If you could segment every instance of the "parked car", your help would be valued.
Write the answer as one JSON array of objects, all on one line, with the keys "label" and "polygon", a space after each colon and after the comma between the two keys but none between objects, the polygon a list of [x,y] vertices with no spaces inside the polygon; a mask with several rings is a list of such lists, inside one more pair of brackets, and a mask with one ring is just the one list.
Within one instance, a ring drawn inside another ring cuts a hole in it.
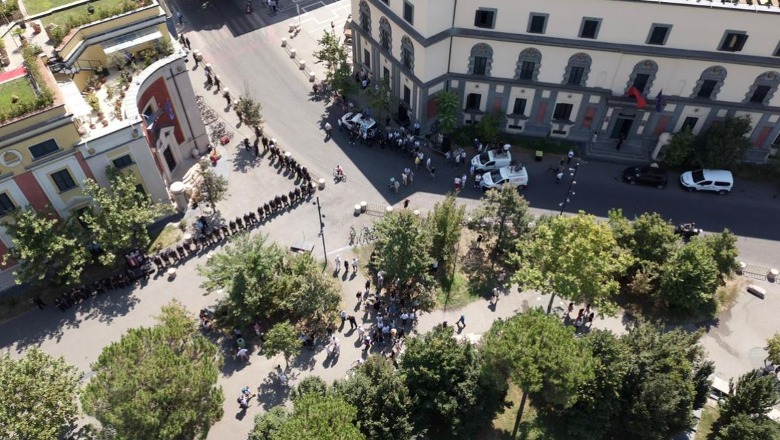
[{"label": "parked car", "polygon": [[688,191],[713,191],[723,195],[727,194],[732,190],[734,182],[732,172],[725,170],[699,169],[698,170],[688,171],[684,173],[680,176],[680,183],[682,187]]},{"label": "parked car", "polygon": [[483,190],[487,190],[493,188],[498,188],[504,185],[509,185],[523,190],[528,184],[528,174],[524,166],[520,165],[512,165],[514,166],[505,167],[483,174],[480,185]]},{"label": "parked car", "polygon": [[378,125],[375,120],[358,112],[347,112],[340,120],[340,126],[347,130],[352,131],[359,127],[360,132],[367,132],[368,138],[373,138],[378,132]]},{"label": "parked car", "polygon": [[472,157],[471,163],[474,167],[476,173],[482,173],[510,166],[513,159],[509,151],[495,150],[490,150]]},{"label": "parked car", "polygon": [[652,186],[662,189],[666,187],[667,183],[667,175],[665,171],[655,166],[634,166],[626,168],[623,172],[623,180],[631,185],[638,184]]}]

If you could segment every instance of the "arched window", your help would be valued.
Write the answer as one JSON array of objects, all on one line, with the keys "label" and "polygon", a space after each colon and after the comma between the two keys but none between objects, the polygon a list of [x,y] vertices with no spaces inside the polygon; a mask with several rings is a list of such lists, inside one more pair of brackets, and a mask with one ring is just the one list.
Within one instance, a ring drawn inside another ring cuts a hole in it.
[{"label": "arched window", "polygon": [[401,42],[401,62],[404,67],[412,72],[414,69],[414,46],[409,36],[403,35]]},{"label": "arched window", "polygon": [[635,87],[643,95],[647,95],[651,89],[654,81],[657,75],[658,67],[657,63],[651,60],[644,60],[636,64],[631,74],[624,93],[627,93],[630,88]]},{"label": "arched window", "polygon": [[712,66],[703,71],[699,79],[695,85],[691,97],[693,98],[710,99],[715,100],[724,83],[727,73],[726,69],[721,66]]},{"label": "arched window", "polygon": [[770,71],[758,76],[749,90],[743,103],[757,104],[762,105],[767,105],[777,90],[780,83],[780,75],[778,72]]},{"label": "arched window", "polygon": [[360,25],[364,32],[371,34],[371,12],[367,2],[364,0],[360,2],[359,9],[359,17]]},{"label": "arched window", "polygon": [[527,48],[520,53],[516,66],[515,79],[533,81],[537,80],[542,58],[541,54],[536,48]]},{"label": "arched window", "polygon": [[384,16],[380,18],[379,25],[380,42],[382,49],[392,54],[392,29],[389,22],[389,20]]},{"label": "arched window", "polygon": [[493,55],[493,51],[491,47],[484,43],[478,43],[472,47],[468,67],[468,73],[473,75],[486,76],[490,76],[490,72],[492,67]]},{"label": "arched window", "polygon": [[584,53],[576,53],[569,58],[568,63],[565,69],[563,81],[564,84],[578,86],[585,86],[589,75],[592,62],[592,60],[590,56]]}]

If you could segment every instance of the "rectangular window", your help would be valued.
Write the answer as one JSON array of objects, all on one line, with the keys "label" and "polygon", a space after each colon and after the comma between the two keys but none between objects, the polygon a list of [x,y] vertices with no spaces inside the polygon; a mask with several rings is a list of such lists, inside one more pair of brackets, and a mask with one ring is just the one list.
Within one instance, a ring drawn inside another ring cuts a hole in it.
[{"label": "rectangular window", "polygon": [[573,109],[573,104],[558,103],[555,108],[553,118],[555,120],[566,121],[570,120],[571,113]]},{"label": "rectangular window", "polygon": [[411,105],[411,91],[408,86],[404,86],[403,93],[403,100],[406,105],[409,106]]},{"label": "rectangular window", "polygon": [[34,160],[39,158],[57,151],[59,151],[59,147],[54,139],[50,139],[35,145],[29,147],[29,150]]},{"label": "rectangular window", "polygon": [[524,115],[526,106],[527,100],[522,98],[516,98],[514,102],[513,111],[512,109],[512,114],[517,115]]},{"label": "rectangular window", "polygon": [[388,33],[384,30],[380,30],[380,35],[381,45],[384,50],[389,51],[390,51],[390,41]]},{"label": "rectangular window", "polygon": [[527,33],[544,34],[545,32],[546,26],[548,15],[549,14],[531,13],[529,19]]},{"label": "rectangular window", "polygon": [[681,131],[684,131],[686,128],[692,131],[693,131],[695,127],[698,122],[698,118],[694,117],[686,117],[681,127]]},{"label": "rectangular window", "polygon": [[130,155],[124,155],[112,161],[113,165],[118,169],[120,169],[124,168],[133,164],[133,161]]},{"label": "rectangular window", "polygon": [[402,48],[402,63],[406,69],[411,69],[411,55],[408,49],[404,48]]},{"label": "rectangular window", "polygon": [[16,206],[10,198],[7,193],[2,193],[0,196],[0,216],[4,216],[9,213],[15,210]]},{"label": "rectangular window", "polygon": [[414,6],[410,3],[408,1],[404,1],[403,15],[405,22],[406,20],[409,24],[413,24],[414,8]]},{"label": "rectangular window", "polygon": [[383,0],[381,1],[387,5],[389,5],[389,1],[391,0]]},{"label": "rectangular window", "polygon": [[533,77],[535,69],[535,63],[531,61],[524,61],[521,66],[520,79],[525,80],[533,80]]},{"label": "rectangular window", "polygon": [[719,50],[724,51],[734,52],[738,52],[742,50],[747,40],[748,36],[746,33],[737,31],[726,31],[723,39],[720,45]]},{"label": "rectangular window", "polygon": [[475,12],[475,20],[474,27],[486,28],[490,29],[494,28],[495,10],[490,10],[480,9]]},{"label": "rectangular window", "polygon": [[368,67],[370,70],[371,65],[370,60],[371,62],[371,55],[369,50],[364,48],[363,61],[366,67]]},{"label": "rectangular window", "polygon": [[570,69],[570,74],[568,80],[568,84],[573,85],[581,85],[582,80],[584,73],[584,67],[578,66],[572,66]]},{"label": "rectangular window", "polygon": [[383,67],[383,80],[389,83],[390,81],[390,71],[387,67]]},{"label": "rectangular window", "polygon": [[672,25],[658,24],[653,24],[652,26],[646,42],[647,44],[656,45],[665,45],[671,29]]},{"label": "rectangular window", "polygon": [[475,56],[473,63],[473,75],[485,75],[486,73],[487,62],[487,58],[482,56]]},{"label": "rectangular window", "polygon": [[697,97],[707,99],[711,97],[718,82],[714,80],[704,80],[697,94]]},{"label": "rectangular window", "polygon": [[633,85],[640,93],[644,93],[646,87],[649,80],[649,75],[645,74],[637,74],[634,81]]},{"label": "rectangular window", "polygon": [[63,169],[50,175],[55,184],[60,192],[65,192],[76,187],[76,184],[71,175],[67,169]]},{"label": "rectangular window", "polygon": [[750,99],[750,103],[756,103],[763,104],[771,88],[765,85],[761,85],[756,87]]},{"label": "rectangular window", "polygon": [[481,103],[481,94],[473,93],[467,95],[466,104],[466,110],[479,111]]},{"label": "rectangular window", "polygon": [[582,22],[579,36],[580,38],[595,39],[597,38],[599,27],[600,27],[601,19],[595,18],[583,18]]}]

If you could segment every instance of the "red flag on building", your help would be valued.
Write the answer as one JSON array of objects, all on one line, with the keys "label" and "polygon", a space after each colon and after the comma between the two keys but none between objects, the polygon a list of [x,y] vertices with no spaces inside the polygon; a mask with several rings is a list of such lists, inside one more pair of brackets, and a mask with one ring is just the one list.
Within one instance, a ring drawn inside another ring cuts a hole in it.
[{"label": "red flag on building", "polygon": [[627,96],[636,98],[637,108],[642,109],[647,106],[646,105],[646,101],[639,90],[634,86],[631,86],[627,92]]}]

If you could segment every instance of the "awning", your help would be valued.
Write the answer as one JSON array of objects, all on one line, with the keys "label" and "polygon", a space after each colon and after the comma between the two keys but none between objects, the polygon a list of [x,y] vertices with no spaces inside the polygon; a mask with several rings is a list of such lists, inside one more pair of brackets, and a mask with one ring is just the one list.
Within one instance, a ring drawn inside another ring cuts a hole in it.
[{"label": "awning", "polygon": [[122,38],[109,41],[105,43],[103,47],[106,55],[112,54],[112,53],[124,51],[147,42],[162,39],[162,34],[158,29],[152,32],[138,35],[139,33],[130,34],[131,39]]}]

